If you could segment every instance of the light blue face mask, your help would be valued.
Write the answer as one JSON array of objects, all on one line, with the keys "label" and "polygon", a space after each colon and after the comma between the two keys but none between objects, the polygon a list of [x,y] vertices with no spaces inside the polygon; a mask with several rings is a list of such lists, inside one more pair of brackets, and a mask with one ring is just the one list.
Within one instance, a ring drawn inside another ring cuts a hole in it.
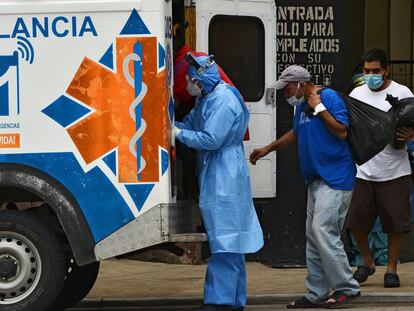
[{"label": "light blue face mask", "polygon": [[383,75],[381,74],[367,74],[369,75],[364,75],[364,79],[368,87],[373,90],[379,89],[383,84],[384,82]]}]

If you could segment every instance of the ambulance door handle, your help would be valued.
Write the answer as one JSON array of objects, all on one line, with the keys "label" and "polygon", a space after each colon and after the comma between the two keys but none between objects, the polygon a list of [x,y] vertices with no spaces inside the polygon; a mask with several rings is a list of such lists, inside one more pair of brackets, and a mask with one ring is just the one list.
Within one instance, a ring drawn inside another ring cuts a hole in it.
[{"label": "ambulance door handle", "polygon": [[273,88],[267,88],[266,91],[266,105],[271,105],[269,106],[275,107],[276,105],[276,89],[272,87]]}]

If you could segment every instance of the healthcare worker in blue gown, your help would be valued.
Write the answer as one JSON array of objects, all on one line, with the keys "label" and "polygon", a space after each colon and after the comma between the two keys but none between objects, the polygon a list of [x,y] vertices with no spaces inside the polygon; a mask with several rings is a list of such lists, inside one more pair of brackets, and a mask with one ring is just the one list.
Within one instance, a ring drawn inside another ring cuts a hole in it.
[{"label": "healthcare worker in blue gown", "polygon": [[187,81],[187,88],[190,93],[197,97],[195,106],[182,122],[177,122],[174,131],[177,140],[197,150],[197,160],[200,190],[200,207],[202,216],[207,232],[212,255],[209,259],[204,288],[204,305],[193,310],[201,311],[230,310],[243,310],[246,303],[246,285],[245,254],[258,251],[263,245],[263,234],[254,207],[252,199],[249,174],[245,158],[243,144],[243,138],[247,128],[249,119],[249,112],[240,94],[236,89],[221,81],[217,66],[212,56],[204,56],[196,57],[190,53],[185,56],[190,65],[188,70]]}]

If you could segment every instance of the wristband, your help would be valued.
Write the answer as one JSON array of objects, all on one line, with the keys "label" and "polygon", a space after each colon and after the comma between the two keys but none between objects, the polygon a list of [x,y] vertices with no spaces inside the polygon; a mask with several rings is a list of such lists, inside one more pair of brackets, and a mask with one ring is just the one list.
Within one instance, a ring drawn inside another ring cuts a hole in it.
[{"label": "wristband", "polygon": [[314,107],[314,110],[313,115],[315,116],[319,114],[321,112],[326,110],[326,107],[321,103],[320,103]]}]

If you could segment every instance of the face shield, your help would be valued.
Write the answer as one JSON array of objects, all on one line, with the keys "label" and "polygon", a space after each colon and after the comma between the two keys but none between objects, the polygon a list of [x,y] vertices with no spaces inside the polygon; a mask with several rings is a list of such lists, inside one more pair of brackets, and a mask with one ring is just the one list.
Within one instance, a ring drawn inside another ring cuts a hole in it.
[{"label": "face shield", "polygon": [[190,52],[186,54],[185,59],[189,65],[194,67],[199,75],[203,75],[208,69],[210,67],[214,64],[215,64],[214,56],[213,55],[209,56],[209,59],[203,65],[201,64],[197,61],[195,56]]},{"label": "face shield", "polygon": [[[185,60],[189,65],[187,71],[190,80],[201,89],[202,95],[203,97],[211,93],[220,82],[220,76],[217,65],[214,60],[214,56],[194,56],[191,52],[186,54]],[[189,88],[194,89],[194,85],[190,85]]]}]

